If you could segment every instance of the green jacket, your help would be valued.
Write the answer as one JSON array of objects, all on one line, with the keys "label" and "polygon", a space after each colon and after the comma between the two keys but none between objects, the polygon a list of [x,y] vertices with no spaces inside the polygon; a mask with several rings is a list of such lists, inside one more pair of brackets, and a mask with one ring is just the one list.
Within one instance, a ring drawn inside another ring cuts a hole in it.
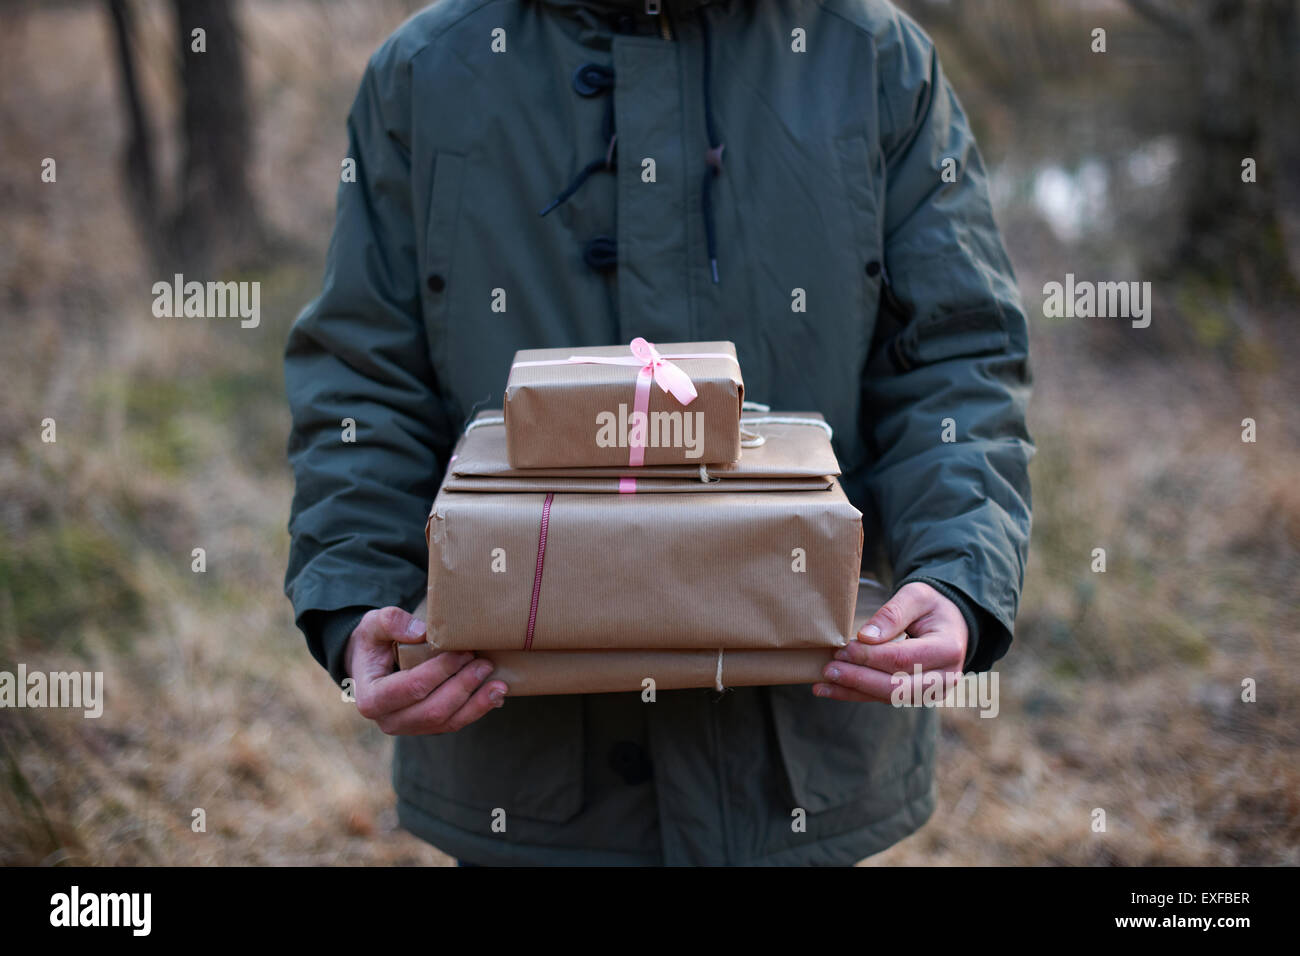
[{"label": "green jacket", "polygon": [[[1030,528],[1027,329],[1011,268],[990,211],[986,174],[964,115],[922,30],[884,0],[664,0],[656,18],[641,0],[443,0],[405,23],[370,60],[347,124],[356,181],[344,175],[322,293],[296,321],[285,352],[296,488],[286,589],[313,653],[338,681],[346,636],[366,607],[419,604],[426,581],[425,520],[458,432],[475,409],[500,405],[507,367],[517,348],[732,339],[741,360],[748,396],[780,409],[821,411],[831,424],[848,494],[868,517],[867,545],[892,581],[928,580],[958,602],[972,627],[971,670],[987,669],[1008,650],[1021,586]],[[819,701],[804,687],[662,693],[653,705],[630,695],[516,699],[457,734],[398,739],[394,775],[403,825],[453,854],[476,862],[851,863],[913,832],[931,813],[935,711]],[[506,833],[491,828],[496,809],[506,811]],[[355,421],[355,442],[342,441],[344,419]]]}]

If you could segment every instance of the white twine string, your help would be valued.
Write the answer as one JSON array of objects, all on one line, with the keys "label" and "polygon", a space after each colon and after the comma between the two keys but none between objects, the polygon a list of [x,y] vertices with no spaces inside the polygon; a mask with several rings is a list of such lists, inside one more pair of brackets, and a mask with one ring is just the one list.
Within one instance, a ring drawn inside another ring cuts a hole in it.
[{"label": "white twine string", "polygon": [[720,693],[724,692],[726,688],[723,683],[722,677],[723,671],[723,649],[719,647],[715,678],[715,689]]},{"label": "white twine string", "polygon": [[741,448],[753,448],[760,447],[765,444],[766,438],[758,433],[748,431],[745,426],[765,424],[800,425],[807,425],[819,427],[826,433],[828,439],[833,438],[833,432],[831,426],[823,420],[782,416],[765,416],[754,418],[742,419],[741,437]]},{"label": "white twine string", "polygon": [[477,427],[488,425],[503,425],[505,420],[503,416],[491,416],[493,417],[480,418],[476,419],[468,424],[465,429],[465,434]]}]

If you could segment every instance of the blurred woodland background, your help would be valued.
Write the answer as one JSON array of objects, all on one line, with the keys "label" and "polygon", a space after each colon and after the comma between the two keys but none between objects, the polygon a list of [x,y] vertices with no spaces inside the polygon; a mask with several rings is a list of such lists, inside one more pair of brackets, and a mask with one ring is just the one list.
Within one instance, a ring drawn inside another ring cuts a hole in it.
[{"label": "blurred woodland background", "polygon": [[[400,0],[35,0],[0,4],[0,670],[104,670],[107,708],[99,721],[60,710],[0,710],[0,864],[449,863],[445,856],[398,829],[387,777],[391,743],[359,717],[308,655],[281,591],[290,493],[281,356],[288,325],[318,289],[345,142],[344,120],[367,56],[419,3]],[[944,712],[938,811],[928,827],[870,863],[1155,864],[1300,863],[1300,480],[1300,339],[1296,323],[1300,294],[1300,0],[910,0],[902,5],[934,35],[991,167],[995,204],[1030,314],[1035,370],[1034,545],[1016,644],[1001,666],[1002,716]],[[262,283],[262,321],[155,319],[151,284],[175,271]],[[1114,319],[1044,319],[1043,284],[1078,279],[1152,281],[1156,305],[1148,330]],[[207,55],[184,55],[194,24],[207,28]],[[1091,808],[1107,809],[1108,833],[1089,831]],[[192,548],[206,549],[207,573],[191,572]],[[43,158],[57,160],[57,183],[41,182]],[[44,418],[57,420],[57,443],[40,441]],[[1241,702],[1242,679],[1257,681],[1257,702]],[[192,809],[206,808],[207,832],[192,832]],[[1107,573],[1090,570],[1096,547],[1107,549]],[[1257,182],[1242,182],[1243,159],[1256,160]],[[1091,52],[1096,27],[1106,29],[1106,53]],[[1257,442],[1242,442],[1244,418],[1256,421]]]}]

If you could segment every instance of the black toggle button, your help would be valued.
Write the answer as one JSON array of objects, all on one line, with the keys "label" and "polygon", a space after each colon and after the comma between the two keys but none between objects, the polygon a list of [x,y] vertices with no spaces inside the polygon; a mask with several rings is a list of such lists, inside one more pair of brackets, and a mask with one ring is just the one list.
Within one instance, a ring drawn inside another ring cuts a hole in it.
[{"label": "black toggle button", "polygon": [[881,266],[878,260],[873,260],[866,263],[865,270],[867,275],[873,278],[880,274],[881,270]]},{"label": "black toggle button", "polygon": [[584,262],[594,270],[603,272],[615,268],[617,264],[617,243],[614,238],[607,236],[597,236],[588,242],[584,248],[583,255]]},{"label": "black toggle button", "polygon": [[442,292],[445,287],[445,280],[441,275],[433,274],[427,278],[427,286],[432,292],[437,293]]},{"label": "black toggle button", "polygon": [[611,66],[589,62],[583,64],[576,69],[572,78],[573,87],[578,94],[584,97],[593,97],[601,94],[613,87],[614,71]]}]

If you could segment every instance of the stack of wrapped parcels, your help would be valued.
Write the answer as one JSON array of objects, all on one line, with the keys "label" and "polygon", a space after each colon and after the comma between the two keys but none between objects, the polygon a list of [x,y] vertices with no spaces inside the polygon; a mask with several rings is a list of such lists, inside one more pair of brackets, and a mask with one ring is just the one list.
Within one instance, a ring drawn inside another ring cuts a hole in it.
[{"label": "stack of wrapped parcels", "polygon": [[399,664],[406,669],[443,650],[470,650],[490,660],[513,696],[643,690],[651,678],[658,689],[811,683],[854,632],[862,548],[862,518],[840,488],[829,427],[818,413],[742,411],[743,384],[734,346],[728,342],[651,345],[640,339],[628,346],[520,351],[508,375],[504,411],[483,411],[470,422],[454,450],[427,525],[429,560],[426,645],[398,645]]}]

